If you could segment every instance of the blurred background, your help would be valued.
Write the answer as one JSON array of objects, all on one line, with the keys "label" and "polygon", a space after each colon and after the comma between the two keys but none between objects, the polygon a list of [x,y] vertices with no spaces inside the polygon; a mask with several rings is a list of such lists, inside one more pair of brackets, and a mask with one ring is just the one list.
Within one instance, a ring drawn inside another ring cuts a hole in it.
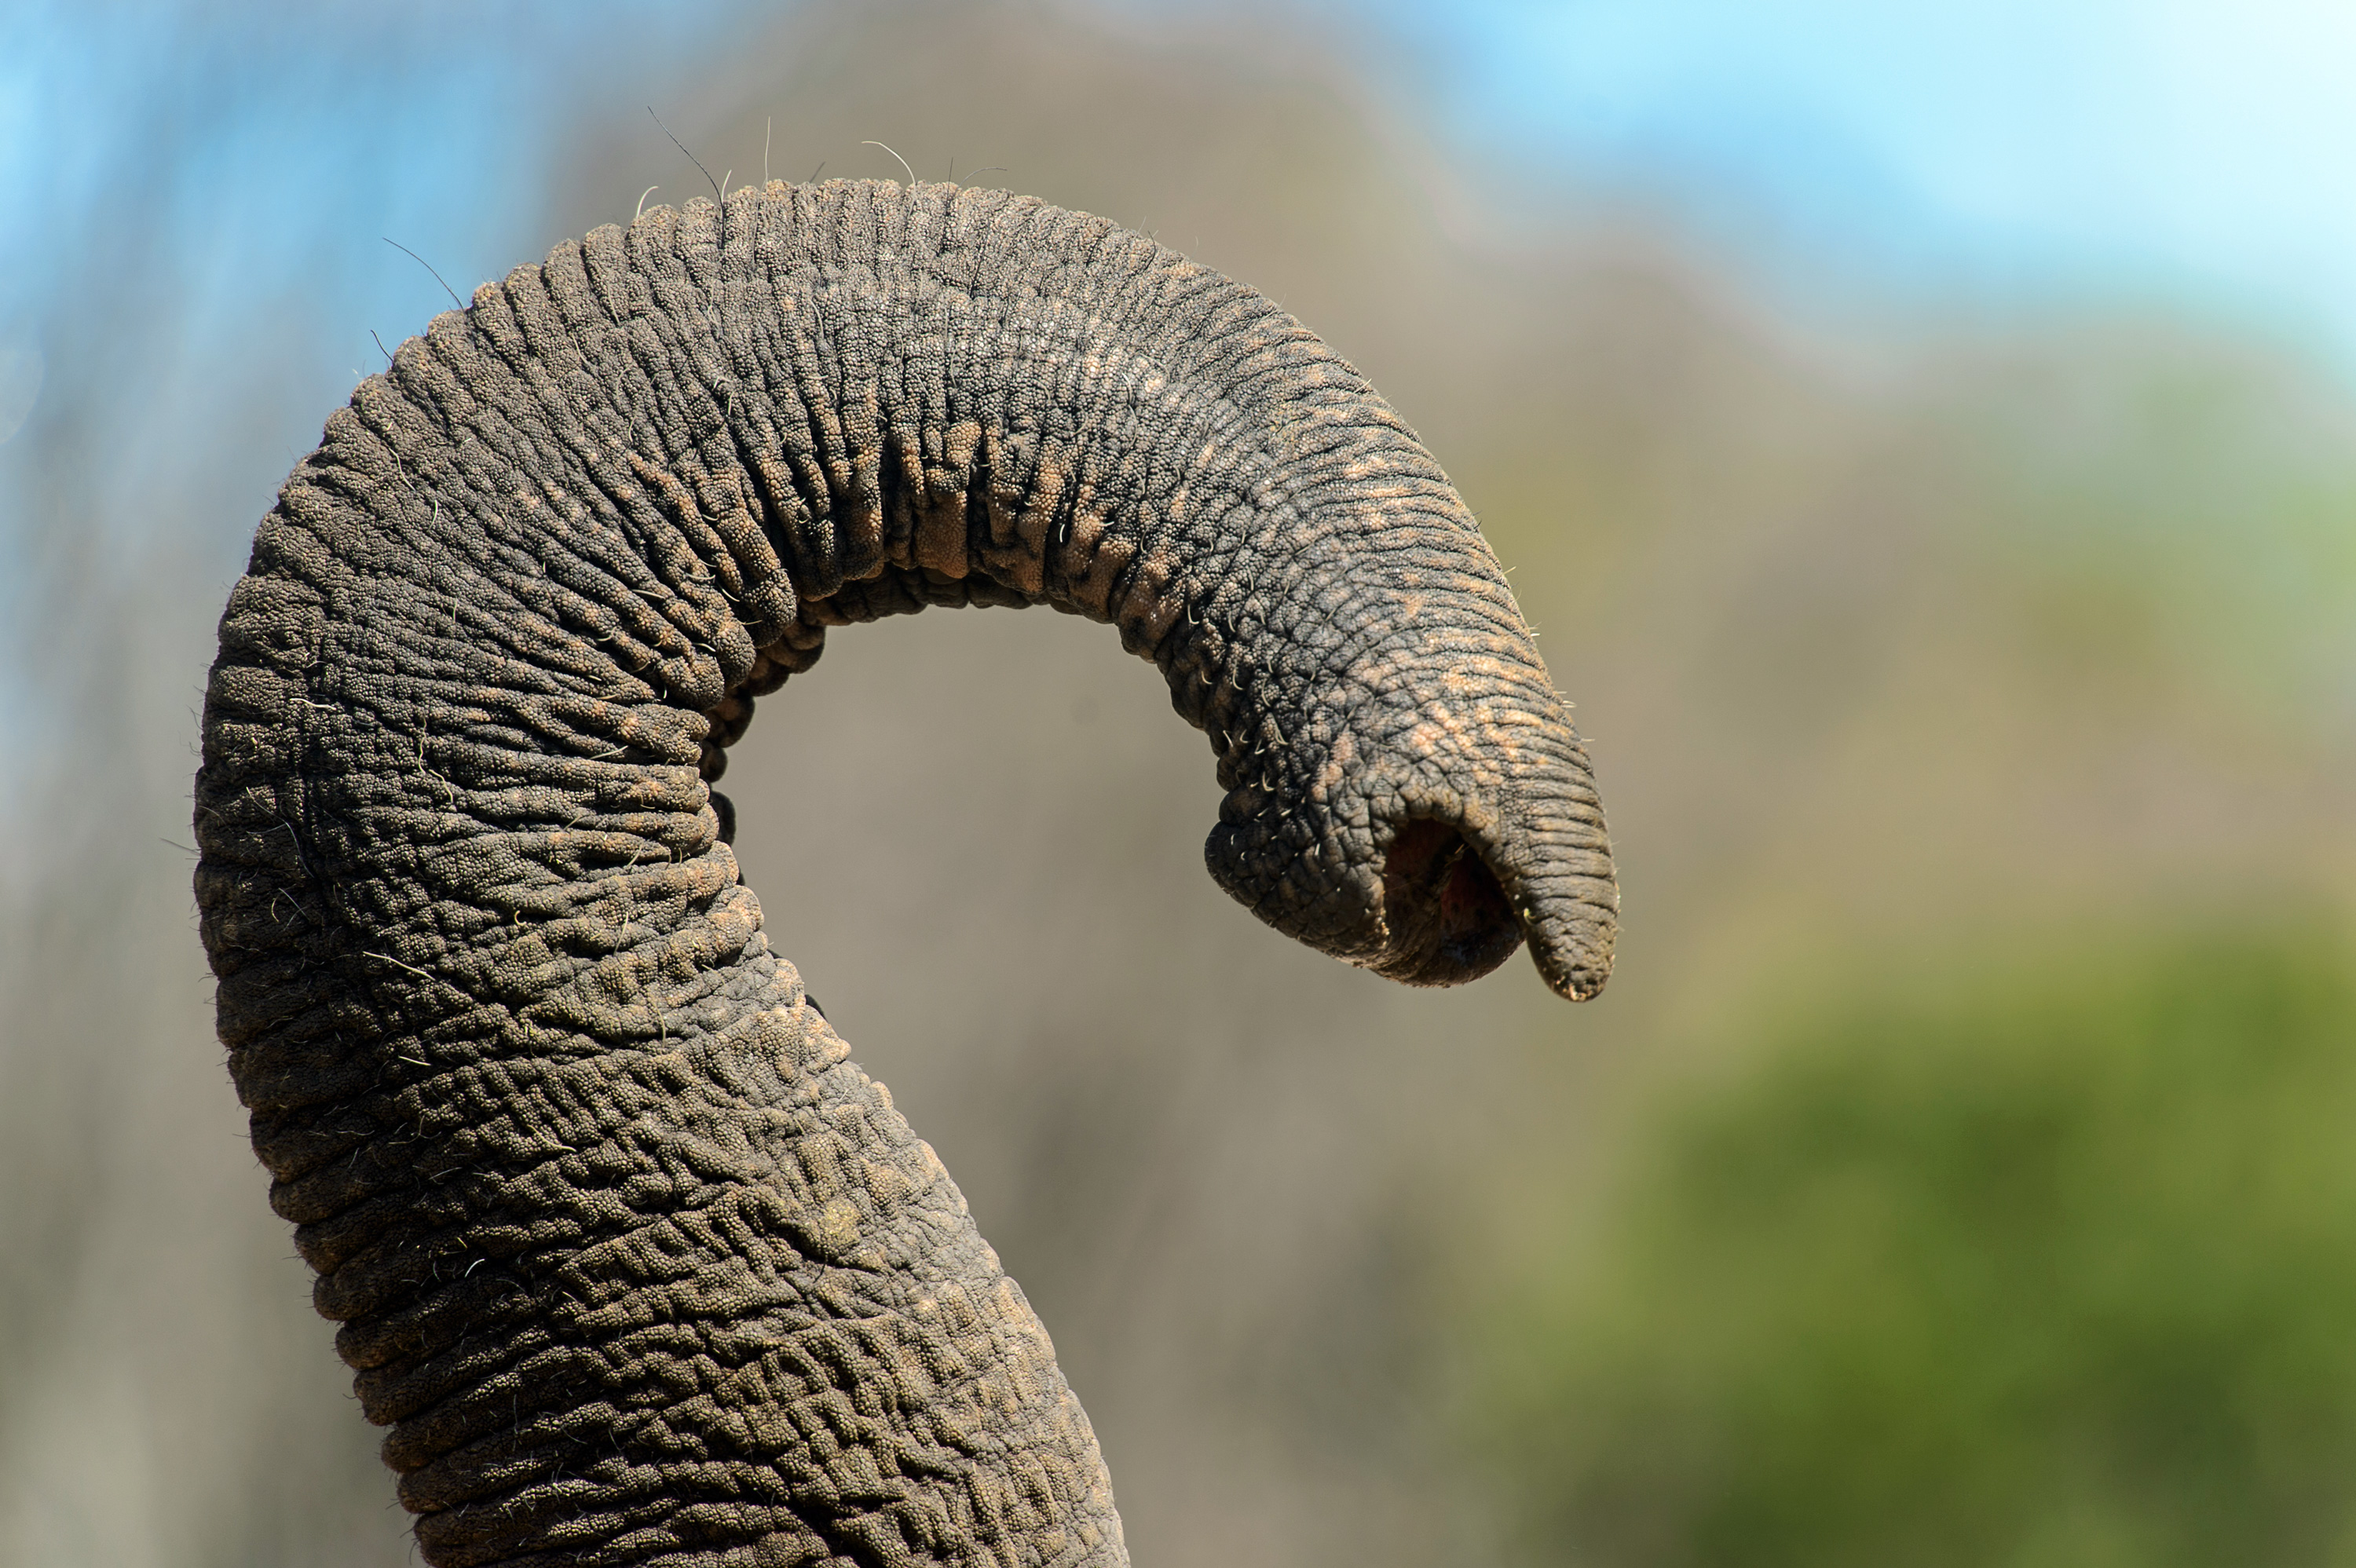
[{"label": "blurred background", "polygon": [[1469,991],[1413,994],[1282,944],[1215,891],[1199,860],[1217,798],[1206,748],[1107,630],[1048,613],[937,613],[839,633],[734,753],[741,853],[779,947],[949,1168],[1047,1324],[1101,1437],[1141,1564],[2013,1564],[2356,1563],[2356,20],[2297,0],[1979,4],[1058,0],[228,6],[15,0],[0,11],[0,1562],[59,1565],[392,1565],[413,1554],[222,1071],[188,888],[188,776],[216,617],[277,484],[354,384],[449,301],[421,259],[461,293],[571,235],[709,188],[648,112],[723,177],[970,177],[1111,216],[1270,293],[1375,378],[1480,513],[1591,744],[1623,872],[1625,934],[1611,990],[1582,1009],[1556,1004],[1519,960]]}]

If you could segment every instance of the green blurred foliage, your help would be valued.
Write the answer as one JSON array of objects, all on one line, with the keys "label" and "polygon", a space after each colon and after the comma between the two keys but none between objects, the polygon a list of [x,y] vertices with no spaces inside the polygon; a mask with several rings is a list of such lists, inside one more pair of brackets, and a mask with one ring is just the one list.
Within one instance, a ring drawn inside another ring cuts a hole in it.
[{"label": "green blurred foliage", "polygon": [[2104,1568],[2356,1563],[2356,984],[2340,934],[2322,926],[2273,934],[2057,944],[2033,964],[1956,968],[1792,1017],[1730,1080],[1683,1098],[1570,1280],[1524,1300],[1491,1341],[1483,1422],[1533,1560],[1596,1564]]}]

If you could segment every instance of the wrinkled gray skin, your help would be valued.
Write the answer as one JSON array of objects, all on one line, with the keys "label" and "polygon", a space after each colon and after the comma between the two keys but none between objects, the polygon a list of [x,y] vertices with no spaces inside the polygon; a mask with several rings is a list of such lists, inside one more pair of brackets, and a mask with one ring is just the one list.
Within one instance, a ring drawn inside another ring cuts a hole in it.
[{"label": "wrinkled gray skin", "polygon": [[1589,766],[1492,555],[1439,468],[1360,375],[1261,296],[1115,225],[994,191],[843,182],[744,191],[566,243],[442,317],[359,388],[285,484],[224,614],[203,720],[197,890],[233,1080],[363,1402],[432,1564],[1119,1563],[1126,1559],[1106,1471],[1043,1328],[972,1223],[956,1187],[771,952],[729,847],[731,807],[709,788],[760,695],[815,661],[826,626],[938,604],[1048,604],[1114,624],[1212,741],[1225,797],[1205,848],[1212,875],[1280,932],[1411,984],[1469,980],[1527,941],[1547,984],[1577,999],[1604,983],[1617,899]]}]

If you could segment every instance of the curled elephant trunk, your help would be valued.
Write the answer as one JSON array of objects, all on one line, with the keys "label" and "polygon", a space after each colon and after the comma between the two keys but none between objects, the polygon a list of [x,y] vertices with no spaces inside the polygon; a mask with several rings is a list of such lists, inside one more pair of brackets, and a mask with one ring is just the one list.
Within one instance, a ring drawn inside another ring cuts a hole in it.
[{"label": "curled elephant trunk", "polygon": [[839,182],[766,188],[600,230],[479,291],[360,386],[282,490],[225,613],[204,717],[197,891],[233,1079],[361,1396],[432,1563],[1104,1563],[1126,1560],[1102,1461],[1038,1321],[973,1226],[954,1185],[770,951],[728,845],[733,810],[712,788],[760,696],[816,660],[828,625],[939,604],[1047,604],[1114,624],[1212,741],[1226,796],[1205,850],[1214,876],[1269,924],[1343,958],[1418,985],[1472,979],[1526,941],[1556,991],[1591,996],[1608,974],[1615,899],[1601,819],[1582,753],[1490,552],[1438,467],[1359,375],[1260,296],[1110,224],[995,192]]}]

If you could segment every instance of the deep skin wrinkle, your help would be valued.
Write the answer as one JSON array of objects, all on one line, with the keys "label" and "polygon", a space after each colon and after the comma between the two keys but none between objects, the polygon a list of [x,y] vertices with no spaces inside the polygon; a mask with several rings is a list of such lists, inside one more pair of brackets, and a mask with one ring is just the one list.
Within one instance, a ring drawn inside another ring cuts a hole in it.
[{"label": "deep skin wrinkle", "polygon": [[204,714],[197,892],[231,1072],[288,1220],[432,1564],[1115,1563],[1127,1560],[1103,1463],[1043,1328],[972,1223],[954,1184],[770,950],[730,848],[734,807],[712,788],[760,697],[816,661],[828,626],[937,605],[1044,603],[1114,625],[1212,742],[1223,799],[1205,852],[1214,878],[1271,926],[1346,960],[1418,985],[1472,979],[1526,941],[1548,986],[1580,999],[1608,976],[1617,894],[1589,765],[1491,552],[1438,465],[1360,375],[1264,297],[1114,224],[993,190],[837,181],[751,189],[598,230],[479,290],[360,385],[282,489],[224,615]]}]

